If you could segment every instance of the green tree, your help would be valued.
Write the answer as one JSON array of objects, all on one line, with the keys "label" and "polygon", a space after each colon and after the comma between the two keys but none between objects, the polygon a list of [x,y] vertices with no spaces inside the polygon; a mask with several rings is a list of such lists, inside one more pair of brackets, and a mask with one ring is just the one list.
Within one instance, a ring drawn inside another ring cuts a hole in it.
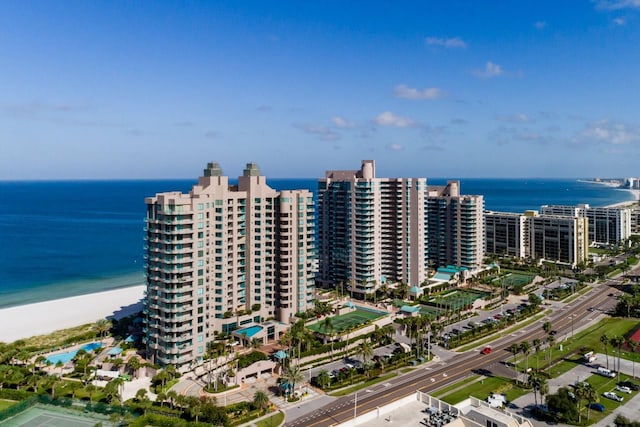
[{"label": "green tree", "polygon": [[531,346],[529,342],[525,340],[525,341],[521,342],[519,348],[520,346],[520,352],[522,352],[524,356],[525,360],[525,373],[528,373],[528,358],[531,348]]},{"label": "green tree", "polygon": [[331,343],[331,359],[332,361],[334,350],[334,335],[336,331],[332,318],[328,316],[323,319],[320,323],[320,329],[329,339]]},{"label": "green tree", "polygon": [[618,377],[618,381],[620,381],[620,365],[621,351],[621,347],[624,342],[624,338],[623,338],[619,336],[615,336],[610,339],[610,341],[613,347],[617,347],[618,351],[618,362],[617,367]]},{"label": "green tree", "polygon": [[363,339],[358,348],[358,354],[362,359],[364,367],[367,373],[368,378],[370,370],[368,368],[369,362],[373,355],[373,349],[368,339]]},{"label": "green tree", "polygon": [[544,332],[548,335],[551,331],[552,330],[552,326],[551,322],[547,321],[545,322],[544,322],[542,327]]},{"label": "green tree", "polygon": [[254,394],[252,403],[254,407],[261,410],[265,410],[268,408],[269,404],[269,399],[267,395],[264,391],[260,390],[257,390]]},{"label": "green tree", "polygon": [[603,333],[600,338],[600,341],[603,345],[606,356],[607,369],[609,369],[608,349],[608,345],[610,342],[610,341],[609,337],[605,334]]},{"label": "green tree", "polygon": [[292,390],[295,390],[296,384],[301,382],[304,380],[304,376],[302,372],[298,366],[290,366],[286,369],[285,369],[283,377],[292,386]]},{"label": "green tree", "polygon": [[516,382],[518,382],[518,373],[517,360],[517,356],[520,350],[520,346],[516,343],[514,343],[509,347],[509,351],[513,354],[514,358],[514,363],[513,361],[514,368],[516,372]]},{"label": "green tree", "polygon": [[133,378],[137,378],[138,374],[138,370],[140,369],[141,365],[140,360],[136,357],[134,356],[129,359],[126,364],[127,369],[131,372]]},{"label": "green tree", "polygon": [[317,379],[318,385],[323,389],[327,388],[331,380],[331,379],[327,371],[323,369],[319,373]]},{"label": "green tree", "polygon": [[549,335],[547,338],[548,346],[548,361],[550,364],[551,360],[551,353],[553,346],[555,342],[555,339],[553,335]]},{"label": "green tree", "polygon": [[540,339],[539,338],[535,338],[533,341],[533,346],[535,350],[536,360],[536,370],[539,370],[539,355],[541,348],[542,343]]},{"label": "green tree", "polygon": [[634,339],[630,339],[627,341],[627,345],[632,353],[631,357],[632,363],[632,375],[634,379],[635,377],[635,354],[636,350],[638,347],[639,343],[633,340]]},{"label": "green tree", "polygon": [[107,319],[99,319],[94,325],[94,329],[98,334],[101,340],[103,339],[107,332],[111,329],[112,325]]}]

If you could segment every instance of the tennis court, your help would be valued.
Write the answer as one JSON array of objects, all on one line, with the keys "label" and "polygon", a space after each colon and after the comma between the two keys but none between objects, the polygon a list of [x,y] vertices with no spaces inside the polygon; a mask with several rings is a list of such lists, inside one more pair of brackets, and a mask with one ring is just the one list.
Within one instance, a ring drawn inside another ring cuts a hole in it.
[{"label": "tennis court", "polygon": [[12,418],[6,420],[0,423],[0,427],[93,427],[100,423],[104,426],[112,426],[112,423],[102,418],[92,418],[88,416],[73,415],[54,411],[37,405],[32,407]]},{"label": "tennis court", "polygon": [[503,284],[508,287],[512,286],[517,287],[523,286],[531,283],[535,276],[519,273],[510,272],[504,276],[493,280],[493,284],[497,285],[501,285]]},{"label": "tennis court", "polygon": [[489,295],[488,293],[471,290],[456,290],[442,295],[431,298],[428,302],[429,305],[446,310],[459,310],[472,305],[475,300],[484,298]]},{"label": "tennis court", "polygon": [[[345,331],[351,329],[368,324],[373,321],[388,314],[386,312],[364,309],[357,307],[353,311],[340,315],[332,317],[331,320],[336,333],[340,333]],[[323,332],[322,325],[322,321],[309,326],[309,329],[315,332]]]}]

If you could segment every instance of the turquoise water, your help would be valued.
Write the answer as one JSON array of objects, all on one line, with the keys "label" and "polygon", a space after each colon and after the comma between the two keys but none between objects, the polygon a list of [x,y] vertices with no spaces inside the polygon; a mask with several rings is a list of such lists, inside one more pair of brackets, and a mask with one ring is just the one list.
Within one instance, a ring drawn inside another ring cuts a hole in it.
[{"label": "turquoise water", "polygon": [[254,326],[256,325],[234,331],[237,334],[242,336],[243,335],[247,337],[247,338],[251,338],[258,333],[264,329],[260,326]]},{"label": "turquoise water", "polygon": [[102,344],[98,342],[93,342],[84,345],[78,349],[69,352],[61,353],[54,354],[46,357],[46,361],[54,365],[61,361],[64,364],[72,360],[80,350],[88,351],[93,351],[97,349],[102,347]]},{"label": "turquoise water", "polygon": [[[153,181],[112,181],[0,182],[0,308],[143,284],[143,232],[145,211],[144,198],[165,191],[189,191],[197,179]],[[541,204],[567,204],[588,203],[595,207],[632,200],[631,192],[570,179],[461,179],[461,193],[466,194],[484,194],[486,208],[491,210],[521,212],[527,209],[539,209]],[[317,179],[269,179],[268,183],[277,190],[303,188],[317,192]],[[447,178],[428,179],[429,185],[445,185]]]}]

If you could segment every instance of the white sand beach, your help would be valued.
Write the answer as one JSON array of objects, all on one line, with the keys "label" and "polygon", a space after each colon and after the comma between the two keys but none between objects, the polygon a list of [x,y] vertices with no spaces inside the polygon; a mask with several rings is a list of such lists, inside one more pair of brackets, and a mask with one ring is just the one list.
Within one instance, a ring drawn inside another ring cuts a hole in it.
[{"label": "white sand beach", "polygon": [[605,206],[608,207],[621,207],[633,204],[639,201],[640,201],[640,190],[632,189],[624,189],[624,191],[628,191],[632,193],[634,197],[634,200],[617,203]]},{"label": "white sand beach", "polygon": [[94,322],[102,318],[109,317],[121,318],[138,311],[142,309],[141,300],[144,294],[145,286],[142,285],[78,296],[1,309],[0,314],[0,342],[10,342],[20,339],[52,332],[57,330]]}]

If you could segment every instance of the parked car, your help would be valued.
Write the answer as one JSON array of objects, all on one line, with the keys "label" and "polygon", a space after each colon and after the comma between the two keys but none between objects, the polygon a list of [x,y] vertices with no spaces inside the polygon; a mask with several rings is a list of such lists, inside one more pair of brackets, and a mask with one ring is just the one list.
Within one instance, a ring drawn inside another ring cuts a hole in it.
[{"label": "parked car", "polygon": [[481,354],[486,355],[490,354],[492,350],[493,349],[489,346],[486,346],[481,352]]},{"label": "parked car", "polygon": [[629,394],[633,391],[629,388],[630,387],[624,386],[619,385],[615,387],[615,390],[619,391]]},{"label": "parked car", "polygon": [[604,412],[605,410],[605,406],[600,403],[591,403],[589,406],[589,408],[599,412]]},{"label": "parked car", "polygon": [[612,371],[608,369],[603,367],[599,367],[597,370],[597,373],[601,375],[609,378],[613,378],[615,377],[615,373]]},{"label": "parked car", "polygon": [[615,393],[611,392],[605,392],[604,391],[603,396],[615,401],[620,402],[624,401],[623,397],[619,396]]},{"label": "parked car", "polygon": [[637,384],[631,381],[627,381],[622,381],[618,383],[619,386],[623,386],[628,388],[632,390],[632,391],[636,391],[640,390],[640,386]]}]

